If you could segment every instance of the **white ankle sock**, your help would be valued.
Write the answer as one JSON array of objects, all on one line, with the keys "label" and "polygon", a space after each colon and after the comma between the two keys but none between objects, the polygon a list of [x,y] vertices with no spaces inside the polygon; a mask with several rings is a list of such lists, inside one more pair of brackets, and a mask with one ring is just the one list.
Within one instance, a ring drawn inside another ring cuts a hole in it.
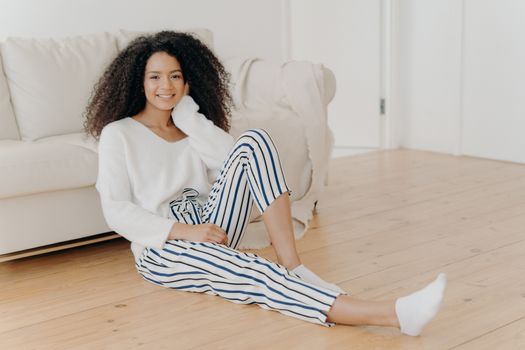
[{"label": "white ankle sock", "polygon": [[408,335],[415,336],[419,335],[426,324],[435,317],[440,307],[447,281],[447,275],[441,272],[436,279],[424,288],[404,297],[397,299],[395,304],[395,308],[400,327],[401,332]]},{"label": "white ankle sock", "polygon": [[346,292],[336,285],[325,281],[318,276],[302,264],[291,270],[293,272],[306,281],[315,285],[323,287],[340,293],[347,294]]}]

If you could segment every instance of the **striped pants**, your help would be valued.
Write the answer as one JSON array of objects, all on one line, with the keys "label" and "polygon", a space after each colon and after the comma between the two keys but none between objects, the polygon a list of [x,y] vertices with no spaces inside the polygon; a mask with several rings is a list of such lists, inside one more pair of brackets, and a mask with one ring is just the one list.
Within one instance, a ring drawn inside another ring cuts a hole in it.
[{"label": "striped pants", "polygon": [[183,196],[173,203],[172,212],[180,222],[191,224],[212,223],[222,227],[227,233],[229,246],[208,242],[196,242],[176,239],[167,241],[162,249],[146,248],[136,265],[137,269],[144,279],[158,285],[183,291],[197,292],[220,296],[232,302],[242,304],[255,304],[264,309],[277,311],[290,316],[314,323],[330,327],[336,324],[326,321],[326,314],[340,293],[308,283],[282,265],[268,260],[255,254],[239,251],[235,249],[241,241],[250,217],[253,202],[257,205],[261,213],[277,198],[284,193],[290,192],[285,181],[277,151],[269,135],[263,129],[252,129],[243,133],[238,139],[229,154],[211,190],[207,201],[202,207],[193,199],[190,188]]}]

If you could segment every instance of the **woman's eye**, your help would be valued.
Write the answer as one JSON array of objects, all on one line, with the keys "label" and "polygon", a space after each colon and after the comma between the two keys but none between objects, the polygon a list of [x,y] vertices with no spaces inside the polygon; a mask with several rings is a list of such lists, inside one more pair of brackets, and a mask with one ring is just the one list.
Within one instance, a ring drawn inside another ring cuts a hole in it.
[{"label": "woman's eye", "polygon": [[150,76],[150,79],[157,79],[160,77],[156,76]]},{"label": "woman's eye", "polygon": [[173,74],[172,79],[180,79],[183,77],[180,75],[174,75]]}]

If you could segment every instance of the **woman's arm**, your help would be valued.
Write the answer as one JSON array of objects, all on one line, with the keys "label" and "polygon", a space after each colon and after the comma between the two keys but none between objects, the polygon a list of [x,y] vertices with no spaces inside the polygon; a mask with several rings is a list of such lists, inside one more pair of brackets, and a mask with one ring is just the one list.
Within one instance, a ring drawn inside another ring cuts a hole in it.
[{"label": "woman's arm", "polygon": [[100,196],[104,216],[109,227],[130,241],[144,246],[162,249],[167,239],[181,239],[193,241],[214,242],[221,244],[227,244],[227,236],[225,231],[217,225],[210,224],[192,225],[177,222],[177,221],[162,217],[135,204],[131,200],[131,187],[125,159],[125,153],[123,144],[120,140],[120,135],[112,130],[104,129],[100,138],[99,146],[99,166],[96,187]]},{"label": "woman's arm", "polygon": [[232,147],[234,143],[234,138],[222,129],[214,125],[212,121],[208,119],[202,114],[198,112],[199,107],[195,102],[191,96],[187,95],[181,99],[172,112],[172,118],[175,125],[188,135],[190,144],[199,154],[201,158],[209,169],[215,170],[219,170]]}]

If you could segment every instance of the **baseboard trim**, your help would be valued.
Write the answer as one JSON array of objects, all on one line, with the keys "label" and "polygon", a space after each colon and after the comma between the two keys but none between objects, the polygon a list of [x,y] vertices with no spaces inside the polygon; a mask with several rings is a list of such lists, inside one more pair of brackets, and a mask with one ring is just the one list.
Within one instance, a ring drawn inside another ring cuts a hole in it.
[{"label": "baseboard trim", "polygon": [[121,236],[113,232],[104,233],[96,235],[73,240],[63,242],[30,249],[7,254],[0,255],[0,263],[4,262],[18,259],[47,253],[81,246],[109,240],[121,237]]}]

